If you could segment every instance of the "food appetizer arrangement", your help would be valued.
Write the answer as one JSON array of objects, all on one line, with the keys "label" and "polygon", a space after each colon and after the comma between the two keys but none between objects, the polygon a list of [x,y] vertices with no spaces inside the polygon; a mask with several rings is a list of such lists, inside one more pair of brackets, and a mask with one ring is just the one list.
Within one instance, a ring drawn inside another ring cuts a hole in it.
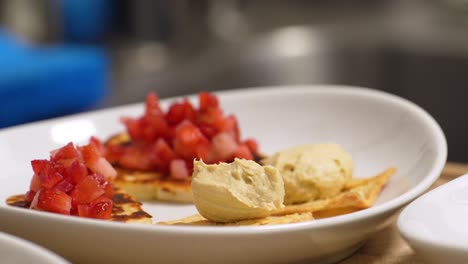
[{"label": "food appetizer arrangement", "polygon": [[72,143],[51,152],[49,160],[31,160],[33,175],[29,189],[26,194],[12,196],[7,199],[7,204],[20,207],[68,215],[99,219],[104,219],[113,221],[151,223],[151,216],[142,210],[141,204],[121,189],[115,187],[112,181],[116,177],[116,172],[110,164],[102,157],[99,142],[93,137],[88,145],[77,147]]},{"label": "food appetizer arrangement", "polygon": [[156,95],[152,92],[147,96],[144,114],[138,118],[122,117],[122,122],[127,129],[105,141],[105,158],[114,165],[118,173],[114,183],[118,186],[125,189],[140,200],[162,200],[176,202],[192,202],[192,197],[190,185],[194,159],[202,159],[208,163],[231,162],[235,158],[254,159],[257,149],[257,142],[252,139],[242,140],[237,120],[234,115],[225,115],[216,97],[212,94],[202,91],[199,95],[199,105],[197,109],[186,99],[180,102],[174,102],[165,113],[161,108]]},{"label": "food appetizer arrangement", "polygon": [[[77,146],[71,142],[59,149],[51,151],[49,160],[31,160],[33,175],[29,189],[25,194],[11,196],[6,201],[8,205],[67,215],[132,223],[156,223],[162,225],[259,225],[293,223],[350,213],[372,206],[384,186],[395,172],[395,168],[390,168],[375,176],[367,178],[354,178],[354,165],[351,155],[337,144],[329,143],[301,145],[282,150],[268,157],[261,154],[256,139],[242,139],[239,125],[234,115],[224,113],[216,96],[202,91],[198,97],[198,107],[194,106],[188,99],[172,103],[166,112],[160,107],[158,97],[153,92],[147,96],[144,114],[137,118],[121,117],[126,129],[103,141],[93,137],[87,145]],[[194,203],[199,213],[185,218],[162,222],[153,221],[151,216],[144,211],[140,201],[156,200],[170,202]]]}]

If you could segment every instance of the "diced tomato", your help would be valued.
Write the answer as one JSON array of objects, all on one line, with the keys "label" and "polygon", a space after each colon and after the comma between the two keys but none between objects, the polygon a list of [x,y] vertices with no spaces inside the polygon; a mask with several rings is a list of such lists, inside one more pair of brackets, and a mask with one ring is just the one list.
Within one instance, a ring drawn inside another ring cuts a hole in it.
[{"label": "diced tomato", "polygon": [[81,147],[80,148],[83,158],[85,165],[90,168],[91,167],[97,162],[100,157],[101,156],[99,151],[97,148],[94,144],[89,144]]},{"label": "diced tomato", "polygon": [[210,108],[218,108],[219,106],[219,102],[216,96],[210,93],[206,92],[200,92],[198,96],[199,100],[199,109],[202,111],[204,111]]},{"label": "diced tomato", "polygon": [[248,146],[244,144],[240,144],[238,148],[234,153],[233,157],[238,157],[236,158],[251,160],[254,158],[253,155],[250,150]]},{"label": "diced tomato", "polygon": [[198,126],[199,125],[208,125],[216,129],[216,131],[220,131],[223,127],[223,113],[221,109],[217,108],[209,108],[205,110],[198,112],[196,118]]},{"label": "diced tomato", "polygon": [[90,208],[88,212],[88,217],[92,218],[101,219],[108,219],[111,217],[113,205],[113,201],[105,196],[101,196],[90,203]]},{"label": "diced tomato", "polygon": [[[30,185],[30,189],[26,194],[26,201],[30,202],[30,208],[64,214],[85,215],[89,217],[106,219],[110,217],[108,206],[111,200],[110,211],[112,208],[113,184],[107,180],[115,175],[116,173],[112,166],[101,155],[105,152],[101,150],[102,144],[95,138],[90,138],[90,144],[77,148],[71,142],[59,149],[52,151],[50,160],[33,160],[31,163],[34,173]],[[96,199],[102,199],[97,202]]]},{"label": "diced tomato", "polygon": [[118,163],[119,159],[124,155],[126,150],[125,146],[121,145],[109,145],[105,147],[105,158],[112,164],[114,164]]},{"label": "diced tomato", "polygon": [[73,163],[67,169],[67,173],[69,177],[69,181],[73,184],[77,184],[83,180],[88,174],[88,170],[86,166],[82,163],[77,160]]},{"label": "diced tomato", "polygon": [[63,179],[55,185],[55,188],[60,191],[67,193],[71,191],[74,187],[74,185],[67,180],[65,179]]},{"label": "diced tomato", "polygon": [[89,217],[91,209],[90,205],[88,204],[79,204],[75,207],[77,208],[77,212],[78,216],[83,217]]},{"label": "diced tomato", "polygon": [[79,157],[79,153],[72,142],[69,142],[68,144],[63,147],[59,149],[51,155],[51,161],[58,162],[65,161],[69,161],[66,163],[72,163],[68,160],[74,160],[78,158]]},{"label": "diced tomato", "polygon": [[252,139],[248,139],[243,142],[249,149],[252,154],[253,152],[253,154],[258,152],[258,144],[256,140]]},{"label": "diced tomato", "polygon": [[225,118],[222,120],[220,131],[227,132],[233,135],[236,141],[239,142],[240,140],[240,131],[238,125],[237,119],[234,115],[230,115]]},{"label": "diced tomato", "polygon": [[148,94],[146,98],[145,107],[145,114],[148,115],[163,115],[163,113],[159,105],[159,99],[157,95],[153,92],[148,93]]},{"label": "diced tomato", "polygon": [[196,115],[196,111],[194,107],[188,100],[189,99],[185,99],[183,103],[184,107],[184,113],[185,119],[191,121],[191,122],[195,122]]},{"label": "diced tomato", "polygon": [[96,137],[92,136],[93,137],[90,137],[89,143],[93,145],[94,145],[101,155],[104,155],[105,148],[101,141]]},{"label": "diced tomato", "polygon": [[138,170],[144,170],[144,171],[153,169],[153,164],[151,158],[148,154],[148,152],[144,149],[138,148],[134,146],[130,146],[126,148],[126,152],[122,154],[118,161],[120,165],[126,168],[130,168]]},{"label": "diced tomato", "polygon": [[103,175],[96,173],[88,175],[91,176],[95,178],[98,182],[101,187],[102,189],[103,187],[103,185],[107,182],[106,177],[103,176]]},{"label": "diced tomato", "polygon": [[73,190],[70,195],[73,199],[73,203],[75,204],[84,203],[88,203],[105,193],[105,190],[101,188],[101,186],[98,180],[94,177],[90,175],[87,175],[81,182],[77,184]]},{"label": "diced tomato", "polygon": [[221,161],[225,161],[229,160],[231,156],[235,153],[238,148],[238,145],[236,141],[231,134],[227,133],[228,132],[224,132],[216,135],[212,140],[212,153],[210,153],[210,157],[216,157],[216,160]]},{"label": "diced tomato", "polygon": [[32,203],[33,200],[36,194],[36,192],[31,190],[27,192],[26,191],[25,198],[28,203]]},{"label": "diced tomato", "polygon": [[197,127],[190,122],[186,121],[178,126],[176,129],[176,140],[180,141],[183,145],[193,146],[202,141],[206,140],[206,139]]},{"label": "diced tomato", "polygon": [[42,186],[39,176],[36,174],[34,174],[31,180],[30,186],[30,190],[35,191],[33,192],[37,192]]},{"label": "diced tomato", "polygon": [[109,179],[112,179],[116,177],[117,173],[110,163],[104,158],[102,157],[100,157],[95,164],[91,167],[89,168],[93,171],[99,174],[104,176]]},{"label": "diced tomato", "polygon": [[32,209],[36,209],[63,214],[69,215],[70,213],[72,202],[72,198],[64,192],[54,189],[42,189],[37,192],[35,197],[33,200],[37,198],[36,203],[32,203]]},{"label": "diced tomato", "polygon": [[46,160],[32,160],[31,163],[32,168],[35,174],[38,174],[41,173],[44,169],[45,171],[46,167],[51,167],[50,161]]},{"label": "diced tomato", "polygon": [[137,119],[135,119],[127,117],[121,117],[120,120],[122,124],[124,124],[127,129],[127,131],[132,139],[139,139],[143,138],[141,136],[140,121],[139,123]]},{"label": "diced tomato", "polygon": [[203,140],[205,141],[202,141],[195,147],[194,152],[195,150],[195,154],[193,157],[187,158],[186,157],[186,161],[191,162],[196,158],[199,159],[206,160],[208,157],[210,152],[211,146],[211,144],[207,141]]},{"label": "diced tomato", "polygon": [[171,161],[170,166],[170,174],[171,178],[178,180],[183,180],[187,179],[190,175],[189,176],[189,171],[184,160],[178,159],[174,159],[176,160]]},{"label": "diced tomato", "polygon": [[168,111],[166,115],[166,118],[169,124],[171,125],[175,125],[179,123],[185,119],[184,108],[184,107],[183,103],[175,103],[170,106]]},{"label": "diced tomato", "polygon": [[102,183],[101,186],[104,190],[105,192],[104,191],[104,196],[110,199],[112,199],[114,194],[114,189],[113,184],[110,184],[112,183],[106,181],[103,185]]},{"label": "diced tomato", "polygon": [[107,197],[101,196],[90,203],[88,204],[79,204],[77,207],[79,216],[98,219],[106,219],[110,218],[112,213],[113,201]]},{"label": "diced tomato", "polygon": [[176,136],[173,144],[175,153],[184,159],[203,158],[207,157],[196,157],[200,155],[206,156],[208,154],[209,142],[205,136],[201,132],[198,128],[189,121],[183,121],[176,129]]},{"label": "diced tomato", "polygon": [[131,140],[128,144],[115,146],[110,145],[105,148],[106,157],[110,162],[129,169],[150,171],[155,170],[165,174],[170,172],[170,164],[177,159],[184,160],[190,175],[193,159],[202,159],[207,163],[231,162],[238,153],[243,158],[253,157],[252,152],[256,152],[258,148],[255,141],[245,141],[241,143],[240,132],[238,122],[234,115],[225,115],[219,104],[218,98],[213,94],[206,92],[200,92],[198,96],[199,106],[196,110],[191,103],[186,99],[182,101],[172,103],[165,113],[161,110],[158,97],[153,93],[148,94],[145,104],[146,108],[144,114],[137,118],[131,118],[125,117],[121,119],[126,127]]},{"label": "diced tomato", "polygon": [[184,100],[183,102],[176,102],[171,105],[168,110],[166,114],[166,119],[168,123],[168,124],[173,126],[178,124],[184,120],[188,120],[192,122],[194,122],[196,117],[196,111],[193,106],[188,100]]},{"label": "diced tomato", "polygon": [[203,134],[205,136],[209,139],[211,140],[218,132],[216,128],[210,125],[204,124],[199,124],[198,126],[200,130]]},{"label": "diced tomato", "polygon": [[40,173],[38,176],[41,182],[41,185],[46,188],[51,188],[56,184],[63,179],[63,176],[62,175],[51,168]]},{"label": "diced tomato", "polygon": [[144,140],[147,142],[152,142],[159,138],[168,138],[170,133],[169,132],[169,126],[164,116],[160,115],[154,115],[148,116],[143,117],[141,127],[141,132],[140,139]]},{"label": "diced tomato", "polygon": [[193,173],[194,164],[193,163],[194,160],[190,160],[190,161],[185,160],[185,165],[188,170],[188,173],[190,177]]},{"label": "diced tomato", "polygon": [[171,161],[178,157],[176,155],[174,152],[167,142],[164,139],[160,138],[154,143],[153,148],[151,152],[152,157],[152,161],[155,167],[160,171],[168,174],[169,168],[168,164],[169,165]]},{"label": "diced tomato", "polygon": [[72,159],[67,159],[66,162],[62,162],[65,160],[61,160],[60,163],[57,163],[53,164],[53,170],[58,173],[65,177],[68,168],[74,161],[70,160]]},{"label": "diced tomato", "polygon": [[112,178],[116,176],[116,172],[112,166],[102,157],[98,148],[95,144],[92,143],[85,146],[81,147],[81,150],[85,164],[86,166],[94,172],[101,174],[107,177]]}]

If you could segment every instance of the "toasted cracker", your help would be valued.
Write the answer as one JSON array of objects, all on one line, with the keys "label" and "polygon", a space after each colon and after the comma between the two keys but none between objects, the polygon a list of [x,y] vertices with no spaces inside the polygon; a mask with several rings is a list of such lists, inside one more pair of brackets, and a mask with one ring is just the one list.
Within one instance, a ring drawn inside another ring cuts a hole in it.
[{"label": "toasted cracker", "polygon": [[253,219],[237,221],[236,222],[224,223],[211,221],[198,214],[194,215],[184,218],[176,220],[168,221],[158,222],[158,224],[165,225],[174,225],[209,226],[250,226],[271,225],[280,224],[295,223],[312,220],[314,219],[311,212],[306,212],[304,213],[296,213],[287,215],[277,216],[271,216],[263,218],[257,219]]},{"label": "toasted cracker", "polygon": [[193,202],[193,197],[191,189],[191,183],[190,179],[183,181],[172,180],[168,179],[161,174],[157,172],[133,171],[116,167],[117,175],[114,181],[115,185],[125,190],[132,195],[138,200],[144,201],[153,200],[168,201],[172,202],[189,203]]},{"label": "toasted cracker", "polygon": [[114,205],[112,211],[111,221],[114,221],[130,223],[139,223],[152,224],[152,216],[143,210],[142,203],[139,202],[133,197],[122,189],[118,188],[114,188],[114,193],[113,197]]},{"label": "toasted cracker", "polygon": [[312,212],[316,218],[320,218],[334,216],[352,212],[367,208],[369,208],[374,203],[382,189],[396,170],[395,168],[390,168],[375,176],[365,179],[353,180],[351,184],[347,185],[343,191],[337,195],[331,198],[320,200],[311,201],[303,204],[289,205],[281,209],[274,211],[271,215],[285,215],[295,213]]},{"label": "toasted cracker", "polygon": [[230,223],[223,223],[211,221],[198,214],[177,220],[160,222],[157,224],[168,225],[184,225],[207,226],[246,226],[280,224],[301,222],[309,220],[334,216],[350,213],[367,208],[373,205],[382,189],[396,170],[395,168],[390,168],[377,175],[369,178],[361,179],[356,179],[346,186],[341,193],[331,198],[313,201],[301,204],[293,205],[289,205],[281,209],[274,211],[271,216],[259,219],[244,220]]},{"label": "toasted cracker", "polygon": [[128,133],[124,132],[122,132],[109,137],[105,143],[105,145],[119,145],[128,144],[131,140],[130,136]]},{"label": "toasted cracker", "polygon": [[[112,213],[110,221],[130,223],[139,223],[152,224],[152,216],[144,211],[141,203],[136,201],[132,196],[128,194],[124,191],[118,188],[115,188],[113,198],[114,204],[112,209]],[[30,208],[30,203],[25,200],[25,195],[15,195],[7,198],[6,203],[11,206],[26,208]]]}]

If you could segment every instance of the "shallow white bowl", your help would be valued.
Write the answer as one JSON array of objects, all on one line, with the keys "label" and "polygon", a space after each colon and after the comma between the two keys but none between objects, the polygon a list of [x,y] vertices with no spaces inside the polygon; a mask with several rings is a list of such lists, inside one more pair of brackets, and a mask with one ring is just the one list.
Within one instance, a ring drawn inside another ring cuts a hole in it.
[{"label": "shallow white bowl", "polygon": [[468,227],[467,223],[468,215],[468,173],[425,194],[406,207],[399,216],[397,224],[401,234],[409,243],[418,255],[428,263],[466,263],[468,260]]},{"label": "shallow white bowl", "polygon": [[[320,142],[337,142],[351,153],[355,160],[356,175],[363,177],[371,176],[390,166],[397,166],[398,172],[390,181],[372,208],[351,214],[314,221],[285,225],[254,227],[196,227],[132,225],[93,220],[14,208],[1,204],[0,209],[0,229],[22,236],[58,252],[73,262],[96,263],[225,263],[233,262],[272,263],[303,261],[322,263],[334,262],[352,253],[371,235],[388,224],[392,215],[400,208],[425,191],[438,177],[445,163],[447,152],[446,142],[442,131],[434,119],[418,106],[401,98],[378,91],[348,87],[319,85],[315,86],[291,86],[231,91],[217,93],[226,112],[235,113],[238,117],[244,137],[255,137],[259,141],[263,152],[271,154],[280,149],[303,143]],[[143,107],[139,104],[41,122],[0,131],[0,158],[3,163],[0,179],[0,200],[4,201],[9,195],[26,192],[31,176],[30,159],[47,158],[49,150],[62,146],[70,140],[82,145],[92,135],[105,138],[123,129],[118,120],[121,115],[136,116],[142,113]],[[144,203],[145,209],[155,217],[155,221],[180,218],[196,212],[194,206],[157,203]],[[168,100],[163,105],[167,108]]]},{"label": "shallow white bowl", "polygon": [[32,263],[39,264],[65,264],[70,263],[52,252],[44,248],[33,243],[6,233],[0,232],[0,263],[19,264],[28,264]]}]

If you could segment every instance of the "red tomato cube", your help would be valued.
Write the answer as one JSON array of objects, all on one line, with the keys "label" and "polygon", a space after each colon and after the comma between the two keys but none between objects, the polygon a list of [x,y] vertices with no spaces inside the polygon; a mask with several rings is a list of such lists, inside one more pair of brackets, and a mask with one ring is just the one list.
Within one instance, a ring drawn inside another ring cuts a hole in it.
[{"label": "red tomato cube", "polygon": [[46,211],[69,215],[70,214],[72,198],[64,192],[54,189],[42,189],[36,193],[37,203],[31,205],[33,209],[45,210]]},{"label": "red tomato cube", "polygon": [[83,180],[88,174],[88,170],[86,166],[82,163],[77,160],[76,161],[72,163],[70,167],[67,168],[67,173],[69,177],[70,182],[74,184],[77,184]]},{"label": "red tomato cube", "polygon": [[113,201],[105,196],[101,196],[90,203],[88,217],[99,219],[108,219],[111,217],[113,205]]},{"label": "red tomato cube", "polygon": [[202,111],[204,111],[208,109],[209,108],[218,108],[219,106],[219,102],[217,97],[213,94],[206,92],[200,92],[198,96],[199,100],[199,109]]},{"label": "red tomato cube", "polygon": [[73,199],[73,203],[76,204],[84,203],[88,203],[97,198],[105,193],[105,191],[100,185],[98,180],[97,178],[90,175],[87,175],[81,182],[76,185],[74,189],[71,193],[70,195]]},{"label": "red tomato cube", "polygon": [[75,159],[76,159],[79,157],[79,153],[72,142],[69,142],[68,144],[63,147],[59,149],[51,155],[51,160],[55,162],[62,160]]},{"label": "red tomato cube", "polygon": [[250,150],[248,146],[244,144],[241,144],[235,152],[234,155],[234,157],[241,159],[253,160],[253,155]]}]

